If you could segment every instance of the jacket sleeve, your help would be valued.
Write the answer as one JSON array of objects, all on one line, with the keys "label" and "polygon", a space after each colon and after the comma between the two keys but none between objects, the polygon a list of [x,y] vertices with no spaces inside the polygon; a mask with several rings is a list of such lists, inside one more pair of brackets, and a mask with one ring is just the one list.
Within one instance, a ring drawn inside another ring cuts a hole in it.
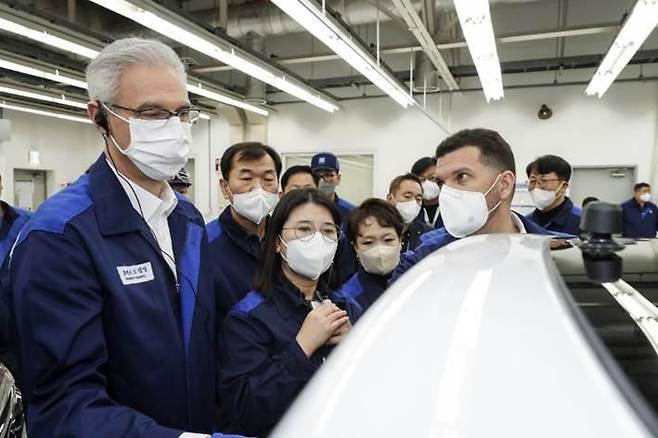
[{"label": "jacket sleeve", "polygon": [[248,315],[232,311],[224,321],[220,343],[220,391],[223,397],[222,408],[233,429],[243,434],[260,435],[269,431],[278,421],[300,391],[313,375],[317,367],[305,354],[294,338],[277,351],[273,345],[273,340],[267,329]]},{"label": "jacket sleeve", "polygon": [[24,384],[23,394],[27,404],[28,431],[31,438],[80,437],[125,437],[134,438],[177,437],[183,432],[158,425],[154,420],[132,409],[118,404],[108,395],[103,368],[108,358],[102,322],[103,294],[94,268],[82,240],[71,232],[66,235],[34,230],[16,249],[11,262],[10,274]]}]

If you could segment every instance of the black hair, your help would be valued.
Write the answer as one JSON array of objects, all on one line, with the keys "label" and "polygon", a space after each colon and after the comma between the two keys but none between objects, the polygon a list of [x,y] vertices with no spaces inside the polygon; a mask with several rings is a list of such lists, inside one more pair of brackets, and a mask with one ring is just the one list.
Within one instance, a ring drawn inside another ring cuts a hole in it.
[{"label": "black hair", "polygon": [[436,164],[436,158],[432,157],[423,157],[416,161],[413,165],[411,169],[410,173],[414,175],[419,176],[423,173],[429,168]]},{"label": "black hair", "polygon": [[572,173],[572,169],[568,162],[559,156],[551,155],[545,155],[540,157],[539,157],[529,164],[526,168],[526,175],[530,178],[530,174],[534,171],[537,173],[544,175],[553,172],[557,175],[560,180],[569,182]]},{"label": "black hair", "polygon": [[389,188],[389,194],[393,194],[398,191],[403,181],[409,180],[413,181],[420,185],[422,190],[422,183],[419,177],[411,173],[400,175],[394,178],[391,182]]},{"label": "black hair", "polygon": [[636,192],[646,187],[651,188],[651,187],[648,183],[642,182],[641,182],[634,185],[634,192]]},{"label": "black hair", "polygon": [[311,167],[307,165],[296,165],[292,166],[286,170],[281,178],[281,182],[280,186],[282,191],[284,190],[288,182],[291,177],[298,174],[303,173],[309,174],[312,178],[316,187],[318,186],[320,178],[317,174],[313,172]]},{"label": "black hair", "polygon": [[348,217],[348,225],[347,230],[348,236],[351,242],[356,243],[356,239],[359,234],[359,228],[367,218],[374,217],[380,226],[385,227],[390,227],[394,228],[398,237],[402,236],[404,225],[404,221],[397,209],[387,202],[377,198],[371,198],[366,200],[357,207],[351,211]]},{"label": "black hair", "polygon": [[281,174],[282,164],[279,154],[271,147],[258,142],[245,142],[232,145],[222,154],[220,165],[222,176],[225,180],[228,180],[230,172],[233,167],[235,157],[237,161],[255,161],[265,156],[266,154],[270,156],[274,162],[277,176]]},{"label": "black hair", "polygon": [[587,197],[583,199],[582,203],[582,207],[583,209],[590,203],[594,202],[598,202],[600,200],[596,197]]},{"label": "black hair", "polygon": [[[256,275],[255,284],[255,289],[266,295],[272,293],[278,280],[283,275],[281,265],[282,259],[281,254],[275,251],[285,223],[293,210],[303,205],[311,203],[324,207],[329,211],[336,226],[340,227],[341,221],[341,216],[335,204],[329,197],[315,189],[300,189],[291,191],[283,196],[274,210],[268,223],[262,246],[259,267]],[[326,283],[332,288],[339,286],[337,282],[339,277],[336,265],[336,256],[334,256],[334,263],[331,268],[320,276],[320,281]]]},{"label": "black hair", "polygon": [[501,171],[510,171],[516,175],[516,169],[514,156],[510,146],[502,137],[498,132],[488,129],[479,128],[475,129],[464,129],[450,136],[442,141],[438,146],[436,150],[436,157],[439,158],[464,147],[470,146],[475,147],[480,150],[480,162],[488,166],[492,166]]}]

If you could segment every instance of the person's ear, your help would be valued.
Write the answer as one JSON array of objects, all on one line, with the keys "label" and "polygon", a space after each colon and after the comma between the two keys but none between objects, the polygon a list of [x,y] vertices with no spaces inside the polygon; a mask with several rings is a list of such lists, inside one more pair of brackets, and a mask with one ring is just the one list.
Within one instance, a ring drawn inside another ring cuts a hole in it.
[{"label": "person's ear", "polygon": [[107,118],[105,116],[97,101],[93,101],[87,102],[87,113],[89,118],[93,123],[95,127],[103,136],[107,136],[108,134]]},{"label": "person's ear", "polygon": [[514,194],[516,179],[515,175],[510,170],[503,172],[500,177],[499,189],[500,199],[505,199],[512,198]]},{"label": "person's ear", "polygon": [[232,202],[232,196],[231,196],[227,181],[223,179],[220,179],[219,183],[222,194],[225,200]]}]

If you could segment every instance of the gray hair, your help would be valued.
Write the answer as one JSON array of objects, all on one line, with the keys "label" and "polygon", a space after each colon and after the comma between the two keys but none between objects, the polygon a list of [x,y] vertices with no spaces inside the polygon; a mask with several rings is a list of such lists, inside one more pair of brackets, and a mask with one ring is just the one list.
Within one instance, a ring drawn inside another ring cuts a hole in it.
[{"label": "gray hair", "polygon": [[157,66],[163,66],[173,70],[180,75],[182,82],[186,83],[186,74],[184,65],[172,48],[156,40],[137,38],[124,38],[107,45],[89,64],[86,71],[86,78],[88,86],[88,94],[91,100],[113,103],[119,92],[119,86],[121,75],[126,68],[134,65]]}]

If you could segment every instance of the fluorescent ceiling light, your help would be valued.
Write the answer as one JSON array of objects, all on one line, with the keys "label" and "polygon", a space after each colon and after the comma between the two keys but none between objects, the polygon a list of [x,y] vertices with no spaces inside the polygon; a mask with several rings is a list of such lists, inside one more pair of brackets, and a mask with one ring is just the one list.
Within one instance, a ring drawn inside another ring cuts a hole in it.
[{"label": "fluorescent ceiling light", "polygon": [[635,5],[632,12],[623,26],[589,84],[585,92],[589,95],[596,95],[602,97],[614,81],[658,24],[658,0],[639,0]]},{"label": "fluorescent ceiling light", "polygon": [[199,116],[200,119],[209,120],[210,120],[211,117],[207,114],[203,113],[200,113]]},{"label": "fluorescent ceiling light", "polygon": [[99,52],[84,46],[60,37],[50,34],[46,30],[39,31],[10,20],[0,17],[0,29],[40,42],[44,44],[82,56],[90,59],[96,57]]},{"label": "fluorescent ceiling light", "polygon": [[336,111],[340,108],[329,100],[318,93],[309,91],[307,86],[303,86],[292,78],[287,78],[281,73],[269,68],[265,62],[258,62],[257,58],[249,59],[246,53],[237,53],[233,47],[222,47],[208,38],[192,30],[193,24],[185,22],[179,25],[163,17],[164,9],[146,2],[133,0],[133,4],[126,0],[90,0],[95,3],[118,14],[122,15],[140,24],[207,56],[233,67],[261,81],[269,84],[285,92],[330,112]]},{"label": "fluorescent ceiling light", "polygon": [[504,97],[501,69],[498,56],[488,0],[454,0],[455,6],[464,36],[477,71],[487,102],[500,99]]},{"label": "fluorescent ceiling light", "polygon": [[322,42],[354,68],[366,77],[376,86],[405,108],[415,103],[414,99],[398,81],[382,68],[369,53],[352,40],[351,35],[337,25],[327,13],[308,0],[271,0],[277,6]]},{"label": "fluorescent ceiling light", "polygon": [[[56,36],[51,33],[46,29],[38,29],[26,26],[19,22],[20,18],[16,18],[11,14],[3,10],[2,4],[0,7],[0,14],[4,14],[6,18],[0,17],[0,29],[14,33],[33,40],[39,42],[52,46],[65,51],[91,59],[95,58],[101,52],[73,42],[69,39]],[[188,84],[188,91],[221,103],[242,108],[249,111],[266,116],[270,113],[266,110],[247,103],[228,95],[206,89],[201,90],[201,83],[198,87]],[[40,74],[32,74],[34,71],[22,70],[17,70],[7,63],[7,68],[42,78],[51,79]],[[79,85],[71,84],[77,86],[83,84],[80,81]],[[9,20],[13,17],[15,21]],[[98,45],[102,44],[99,40]],[[86,90],[86,83],[84,87]]]},{"label": "fluorescent ceiling light", "polygon": [[62,94],[59,98],[52,95],[24,90],[23,89],[11,87],[0,84],[0,93],[11,94],[17,96],[25,97],[37,100],[45,101],[78,108],[85,109],[87,108],[86,103],[74,100],[68,99]]},{"label": "fluorescent ceiling light", "polygon": [[91,124],[91,122],[88,118],[78,117],[71,115],[49,111],[41,110],[28,107],[11,104],[9,104],[3,101],[0,101],[0,107],[11,110],[44,116],[57,118],[72,121]]},{"label": "fluorescent ceiling light", "polygon": [[401,14],[407,25],[416,38],[441,77],[450,90],[457,90],[459,87],[438,49],[436,44],[423,23],[411,0],[393,0],[393,2]]},{"label": "fluorescent ceiling light", "polygon": [[58,69],[54,69],[54,73],[38,68],[36,68],[4,59],[0,59],[0,68],[6,69],[32,76],[38,77],[84,89],[88,88],[86,82],[71,77],[65,76],[60,74]]},{"label": "fluorescent ceiling light", "polygon": [[189,92],[198,95],[223,103],[233,106],[239,107],[244,109],[264,116],[268,116],[269,112],[261,108],[233,98],[223,95],[204,87],[200,82],[196,85],[188,83],[187,88]]}]

